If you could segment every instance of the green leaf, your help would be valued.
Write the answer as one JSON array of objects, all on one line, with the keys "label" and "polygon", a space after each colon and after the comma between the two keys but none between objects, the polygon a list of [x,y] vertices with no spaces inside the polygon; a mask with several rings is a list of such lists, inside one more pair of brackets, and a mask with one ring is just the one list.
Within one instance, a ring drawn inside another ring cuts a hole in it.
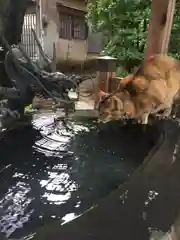
[{"label": "green leaf", "polygon": [[87,18],[91,23],[97,31],[101,31],[106,38],[104,49],[105,53],[112,56],[117,57],[119,65],[122,65],[123,69],[128,69],[131,64],[139,61],[143,57],[144,49],[146,44],[148,25],[150,13],[150,0],[143,1],[139,0],[89,0],[88,7],[88,11]]},{"label": "green leaf", "polygon": [[[88,21],[92,23],[93,29],[97,31],[101,31],[105,37],[104,53],[117,57],[119,66],[125,73],[125,69],[130,70],[133,64],[138,64],[144,56],[144,52],[147,42],[147,35],[148,31],[149,19],[151,11],[151,0],[141,1],[143,0],[88,0],[88,10],[87,17]],[[179,59],[180,59],[180,1],[177,1],[176,6],[174,17],[174,23],[172,28],[172,32],[169,47],[169,54]]]}]

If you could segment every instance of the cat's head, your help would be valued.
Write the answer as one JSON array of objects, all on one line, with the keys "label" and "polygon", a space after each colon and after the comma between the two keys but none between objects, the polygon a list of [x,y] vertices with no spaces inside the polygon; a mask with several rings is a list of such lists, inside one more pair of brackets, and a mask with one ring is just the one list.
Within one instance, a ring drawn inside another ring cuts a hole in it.
[{"label": "cat's head", "polygon": [[99,122],[105,123],[114,120],[118,120],[128,118],[132,118],[134,114],[134,105],[130,99],[127,93],[126,93],[119,91],[115,92],[117,93],[108,94],[104,94],[104,96],[101,96],[101,101],[99,102],[98,109],[98,118]]}]

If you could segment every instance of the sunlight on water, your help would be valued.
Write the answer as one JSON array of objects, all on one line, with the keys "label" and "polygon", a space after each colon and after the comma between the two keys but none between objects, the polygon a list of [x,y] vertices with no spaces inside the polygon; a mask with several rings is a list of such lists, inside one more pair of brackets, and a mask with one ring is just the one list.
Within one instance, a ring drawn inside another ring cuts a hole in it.
[{"label": "sunlight on water", "polygon": [[60,224],[63,225],[81,216],[83,214],[77,215],[74,213],[70,213],[66,214],[62,219],[64,221]]},{"label": "sunlight on water", "polygon": [[[8,237],[18,228],[22,228],[23,224],[27,222],[32,214],[34,210],[26,211],[27,207],[31,203],[33,199],[28,197],[28,192],[30,191],[30,187],[22,182],[18,182],[16,185],[5,194],[4,198],[0,200],[0,207],[1,215],[3,211],[3,216],[0,217],[0,220],[1,232],[6,232],[7,237]],[[4,206],[7,206],[5,210],[4,211]]]},{"label": "sunlight on water", "polygon": [[[18,181],[14,187],[9,188],[0,201],[0,231],[6,233],[7,238],[17,229],[22,228],[25,223],[29,221],[30,217],[32,216],[35,209],[31,209],[31,204],[34,199],[28,196],[29,193],[32,192],[32,186],[26,183]],[[82,131],[86,132],[90,131],[88,127],[84,127],[80,125],[74,125],[73,132],[61,131],[62,126],[58,126],[60,127],[54,131],[53,118],[50,122],[50,119],[45,117],[41,119],[34,122],[35,128],[40,129],[41,133],[44,137],[36,141],[32,147],[34,156],[38,151],[48,157],[56,157],[60,159],[64,157],[63,152],[66,155],[70,155],[74,152],[68,151],[68,145],[72,139],[75,135]],[[40,185],[43,190],[43,194],[40,196],[41,200],[45,205],[50,204],[59,205],[64,204],[71,198],[72,192],[77,191],[78,185],[75,181],[71,179],[70,171],[68,164],[59,162],[49,167],[48,165],[46,168],[46,177],[42,179],[37,179]],[[15,171],[12,175],[12,179],[30,180],[30,181],[34,179],[29,172],[27,174]],[[68,213],[62,216],[62,225],[81,215],[74,213]],[[81,207],[80,206],[81,201],[78,200],[75,205],[75,208]],[[49,216],[53,219],[59,218],[58,214]],[[13,165],[11,164],[4,167],[1,171],[3,171]],[[78,160],[78,156],[73,156],[74,160]],[[43,214],[39,215],[39,219],[43,219]],[[36,167],[36,164],[34,164],[30,167]],[[28,206],[29,206],[31,210],[28,210]]]},{"label": "sunlight on water", "polygon": [[[65,203],[71,197],[71,193],[72,191],[76,191],[78,187],[76,183],[73,181],[71,179],[70,175],[67,173],[59,173],[59,174],[56,172],[48,172],[49,179],[47,180],[41,180],[40,183],[43,188],[44,186],[47,191],[42,197],[42,198],[46,198],[50,203],[52,202],[55,204],[59,205]],[[55,193],[48,193],[50,192],[54,191],[52,192],[58,192],[57,194]],[[54,169],[56,169],[58,170],[57,166],[56,165]],[[66,169],[64,168],[63,168],[64,171]],[[62,171],[62,168],[60,168],[61,169]]]}]

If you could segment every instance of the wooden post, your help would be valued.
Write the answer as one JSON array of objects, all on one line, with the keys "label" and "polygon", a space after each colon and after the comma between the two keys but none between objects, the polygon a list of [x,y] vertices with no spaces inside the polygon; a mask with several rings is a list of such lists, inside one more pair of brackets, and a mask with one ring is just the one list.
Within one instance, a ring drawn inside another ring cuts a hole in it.
[{"label": "wooden post", "polygon": [[56,66],[57,62],[56,55],[56,46],[54,41],[53,44],[53,56],[51,66],[51,70],[52,72],[56,72]]},{"label": "wooden post", "polygon": [[145,59],[146,59],[153,55],[158,53],[162,53],[166,54],[168,50],[169,39],[170,37],[173,20],[173,17],[175,8],[176,0],[152,0],[151,9],[151,14],[149,27],[148,36],[148,44],[145,55]]},{"label": "wooden post", "polygon": [[164,35],[162,43],[161,53],[166,53],[168,52],[168,48],[171,34],[171,29],[172,29],[174,13],[176,4],[176,0],[170,0],[169,5],[168,3],[167,17],[167,21],[164,31]]},{"label": "wooden post", "polygon": [[97,57],[97,67],[96,82],[97,80],[95,95],[95,107],[98,102],[99,102],[100,96],[100,90],[104,91],[104,92],[108,93],[112,91],[113,85],[112,81],[116,76],[116,58],[111,57],[107,56]]}]

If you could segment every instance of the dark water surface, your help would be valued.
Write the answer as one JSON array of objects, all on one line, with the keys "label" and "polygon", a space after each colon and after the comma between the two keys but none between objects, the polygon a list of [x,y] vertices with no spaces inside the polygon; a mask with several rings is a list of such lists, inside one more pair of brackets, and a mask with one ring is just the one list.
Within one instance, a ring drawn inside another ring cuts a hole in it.
[{"label": "dark water surface", "polygon": [[34,232],[36,228],[40,227],[50,221],[59,220],[61,225],[73,219],[81,214],[115,189],[122,183],[127,180],[131,173],[138,167],[153,145],[155,138],[159,138],[156,130],[149,127],[145,134],[139,125],[131,125],[123,127],[119,127],[117,123],[113,125],[113,129],[108,126],[100,136],[97,132],[96,123],[92,122],[74,122],[73,127],[74,131],[68,131],[62,126],[57,128],[54,124],[50,124],[53,119],[47,118],[41,118],[34,121],[35,127],[8,133],[4,138],[0,140],[0,232],[5,233],[9,237],[21,237]]}]

